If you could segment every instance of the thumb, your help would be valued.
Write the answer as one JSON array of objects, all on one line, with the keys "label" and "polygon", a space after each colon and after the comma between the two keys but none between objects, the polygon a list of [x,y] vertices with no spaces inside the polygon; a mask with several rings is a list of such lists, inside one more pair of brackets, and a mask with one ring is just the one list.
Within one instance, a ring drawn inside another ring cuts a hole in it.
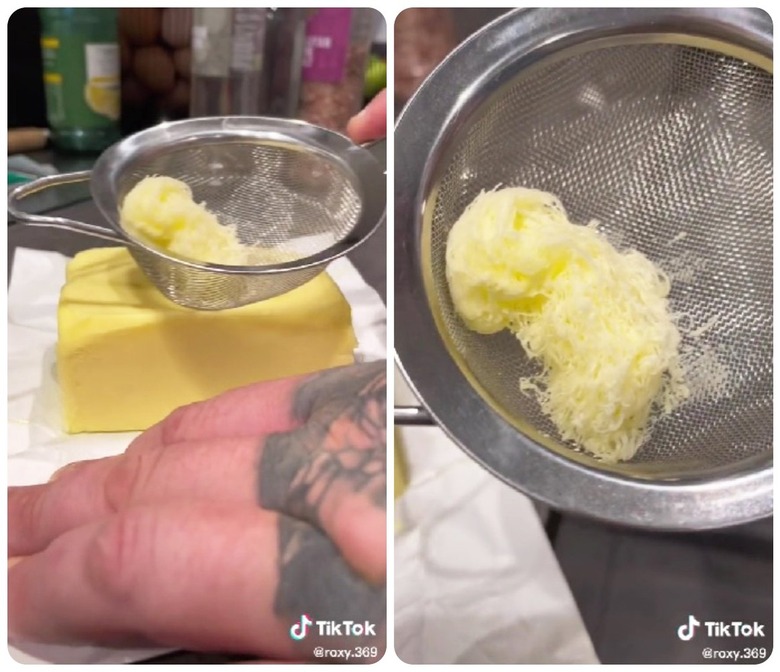
[{"label": "thumb", "polygon": [[349,121],[347,127],[347,135],[356,143],[361,143],[385,137],[387,133],[387,93],[385,88],[372,99],[369,104]]}]

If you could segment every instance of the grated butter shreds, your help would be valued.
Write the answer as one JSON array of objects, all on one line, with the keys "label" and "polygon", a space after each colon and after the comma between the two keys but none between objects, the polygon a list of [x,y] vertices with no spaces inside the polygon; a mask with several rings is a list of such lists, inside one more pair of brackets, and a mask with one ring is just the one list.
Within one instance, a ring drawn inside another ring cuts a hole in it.
[{"label": "grated butter shreds", "polygon": [[148,176],[139,181],[128,193],[124,199],[120,211],[120,221],[124,229],[141,239],[146,240],[177,255],[197,261],[234,266],[248,266],[274,264],[292,260],[299,256],[285,251],[241,244],[234,226],[224,225],[202,204],[194,201],[192,191],[185,182],[166,176]]},{"label": "grated butter shreds", "polygon": [[456,310],[469,328],[485,335],[509,328],[530,357],[541,360],[544,372],[536,378],[520,380],[520,389],[536,394],[544,412],[552,419],[564,440],[573,440],[594,455],[609,463],[631,459],[645,439],[653,409],[668,415],[688,394],[680,362],[680,334],[671,315],[667,299],[671,284],[666,275],[637,250],[618,251],[593,225],[584,226],[571,223],[557,197],[547,192],[521,188],[504,188],[481,193],[458,219],[449,235],[446,256],[446,275]]}]

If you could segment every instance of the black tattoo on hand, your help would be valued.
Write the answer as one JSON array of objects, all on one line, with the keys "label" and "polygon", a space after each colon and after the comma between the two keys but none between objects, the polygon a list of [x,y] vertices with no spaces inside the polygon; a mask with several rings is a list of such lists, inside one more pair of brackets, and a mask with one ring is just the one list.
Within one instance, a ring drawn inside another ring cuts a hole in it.
[{"label": "black tattoo on hand", "polygon": [[[373,586],[354,573],[342,558],[338,550],[326,535],[305,522],[280,515],[279,529],[280,575],[274,606],[277,615],[286,618],[291,624],[303,614],[313,614],[318,620],[343,621],[367,621],[376,625],[376,642],[384,639],[384,624],[386,620],[386,586]],[[353,644],[366,644],[365,640],[355,640]]]},{"label": "black tattoo on hand", "polygon": [[292,411],[294,418],[304,424],[295,430],[270,436],[266,440],[260,466],[260,504],[266,508],[279,511],[321,526],[328,506],[340,497],[363,494],[377,506],[385,506],[386,476],[386,365],[383,361],[326,371],[307,379],[295,393]]},{"label": "black tattoo on hand", "polygon": [[[295,393],[292,404],[292,416],[301,424],[295,430],[270,436],[266,439],[259,467],[259,501],[262,506],[279,512],[279,583],[274,603],[275,613],[291,624],[305,612],[321,620],[342,621],[369,621],[378,627],[372,644],[383,649],[386,602],[386,585],[372,585],[351,568],[325,531],[339,505],[345,501],[362,501],[366,508],[384,510],[386,486],[386,361],[325,371],[307,378]],[[361,509],[353,506],[350,513]]]}]

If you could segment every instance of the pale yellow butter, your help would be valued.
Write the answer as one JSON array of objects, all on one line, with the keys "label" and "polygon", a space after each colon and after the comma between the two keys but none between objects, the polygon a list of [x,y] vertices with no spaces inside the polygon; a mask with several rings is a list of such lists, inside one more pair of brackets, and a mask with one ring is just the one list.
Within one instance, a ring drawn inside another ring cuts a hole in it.
[{"label": "pale yellow butter", "polygon": [[583,227],[570,221],[559,199],[549,192],[508,186],[477,195],[450,230],[446,253],[446,277],[455,308],[467,327],[481,334],[492,334],[507,328],[516,336],[526,355],[543,365],[541,375],[519,379],[519,391],[535,395],[543,411],[552,419],[564,440],[573,440],[608,464],[631,459],[647,438],[652,418],[672,413],[689,395],[680,361],[681,336],[669,304],[670,281],[663,271],[637,250],[618,250],[593,223]]},{"label": "pale yellow butter", "polygon": [[191,188],[185,182],[166,176],[148,176],[137,183],[124,198],[120,212],[120,221],[126,231],[140,240],[147,241],[178,256],[201,262],[237,266],[249,266],[275,264],[293,260],[301,256],[288,250],[241,244],[234,226],[223,225],[219,220],[205,205],[194,200]]},{"label": "pale yellow butter", "polygon": [[333,280],[324,273],[302,286],[279,297],[239,308],[215,312],[191,310],[168,301],[146,278],[125,248],[106,248],[83,251],[70,262],[58,309],[58,377],[62,394],[65,430],[71,433],[144,430],[178,407],[252,382],[275,379],[353,363],[357,342],[351,323],[351,308]]}]

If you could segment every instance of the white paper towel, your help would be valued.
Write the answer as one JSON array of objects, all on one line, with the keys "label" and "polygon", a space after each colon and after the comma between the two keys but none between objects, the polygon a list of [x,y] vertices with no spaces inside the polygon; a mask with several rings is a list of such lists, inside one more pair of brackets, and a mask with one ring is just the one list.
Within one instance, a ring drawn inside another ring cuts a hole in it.
[{"label": "white paper towel", "polygon": [[[60,290],[64,282],[67,257],[57,253],[16,248],[8,299],[8,442],[9,448],[8,485],[25,485],[46,482],[54,471],[71,462],[120,454],[137,433],[104,433],[69,435],[62,432],[56,378],[54,373],[57,332],[57,306]],[[386,358],[386,309],[381,299],[346,258],[341,258],[328,266],[327,272],[337,284],[351,306],[353,323],[358,341],[357,360],[366,361]],[[120,663],[143,659],[162,652],[158,650],[130,651],[84,647],[25,645],[23,650],[10,648],[11,655],[21,662],[88,663]]]},{"label": "white paper towel", "polygon": [[[564,663],[579,664],[598,663],[595,651],[532,502],[488,473],[452,443],[441,429],[429,427],[405,427],[401,431],[410,477],[409,487],[396,503],[395,578],[395,650],[406,663],[495,663],[536,664]],[[396,371],[395,402],[406,405],[417,403],[400,375]]]}]

